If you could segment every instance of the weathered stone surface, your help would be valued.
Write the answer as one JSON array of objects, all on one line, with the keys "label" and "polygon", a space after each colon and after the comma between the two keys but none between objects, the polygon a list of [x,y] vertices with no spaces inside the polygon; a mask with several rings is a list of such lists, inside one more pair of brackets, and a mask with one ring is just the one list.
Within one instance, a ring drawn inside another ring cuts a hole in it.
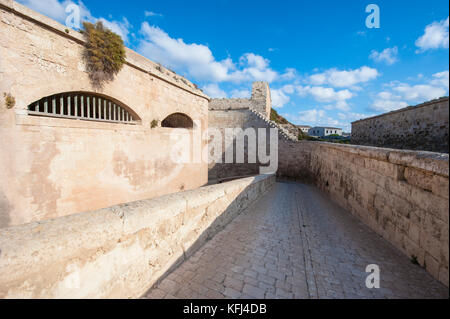
[{"label": "weathered stone surface", "polygon": [[[139,201],[91,212],[62,217],[56,219],[0,229],[0,298],[125,298],[138,297],[151,286],[172,267],[179,265],[185,258],[190,256],[207,241],[272,187],[275,182],[275,175],[264,175],[206,187],[193,191],[169,195],[154,199]],[[191,207],[204,209],[191,211]],[[236,188],[240,188],[240,194],[235,193]],[[228,189],[233,191],[226,196]],[[161,292],[154,295],[162,297]]]},{"label": "weathered stone surface", "polygon": [[[280,298],[284,299],[339,298],[448,298],[448,289],[392,246],[313,186],[289,182],[277,184],[249,208],[245,214],[241,214],[178,268],[147,292],[142,298],[158,299],[170,293],[178,298],[184,298],[186,289],[195,292],[188,298],[230,298],[234,299],[251,298]],[[368,289],[364,283],[368,275],[365,271],[368,264],[377,264],[380,268],[380,289]],[[418,258],[425,263],[429,272],[436,272],[441,265],[435,258],[428,254]],[[187,277],[191,279],[184,281],[175,279]],[[446,275],[441,270],[442,278]],[[413,248],[407,248],[414,253]]]},{"label": "weathered stone surface", "polygon": [[280,141],[279,155],[280,163],[277,175],[281,178],[287,178],[312,182],[329,194],[334,201],[351,212],[378,233],[410,257],[415,256],[421,265],[425,266],[425,256],[432,256],[434,263],[426,269],[436,278],[448,286],[448,276],[442,275],[442,269],[448,269],[448,238],[449,212],[448,189],[448,155],[444,154],[416,151],[405,151],[362,146],[307,142],[292,143]]},{"label": "weathered stone surface", "polygon": [[[127,62],[113,81],[105,84],[103,88],[94,87],[91,83],[82,58],[84,39],[82,34],[74,30],[65,33],[66,27],[13,1],[0,0],[0,132],[0,181],[0,228],[69,215],[119,204],[197,188],[208,183],[206,162],[175,164],[171,157],[176,143],[171,137],[192,139],[207,130],[209,98],[184,78],[127,49]],[[29,116],[27,111],[28,105],[44,97],[64,92],[93,92],[104,95],[121,102],[135,112],[142,121],[136,125],[132,125]],[[151,122],[155,120],[162,121],[172,113],[183,113],[198,121],[198,129],[174,135],[174,129],[158,127],[151,130]],[[9,93],[17,100],[14,108],[7,110],[2,93]],[[197,142],[206,145],[199,137]]]},{"label": "weathered stone surface", "polygon": [[352,143],[357,144],[392,148],[418,150],[449,153],[449,146],[448,142],[449,136],[449,98],[446,97],[425,103],[413,107],[409,107],[362,120],[352,123]]}]

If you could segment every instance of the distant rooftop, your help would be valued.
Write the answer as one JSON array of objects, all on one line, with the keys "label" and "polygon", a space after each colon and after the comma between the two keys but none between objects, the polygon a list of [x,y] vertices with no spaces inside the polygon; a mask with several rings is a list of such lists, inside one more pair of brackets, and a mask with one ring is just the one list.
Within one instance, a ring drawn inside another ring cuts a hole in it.
[{"label": "distant rooftop", "polygon": [[325,129],[340,130],[342,130],[342,128],[331,127],[317,126],[312,128],[317,129],[321,128]]}]

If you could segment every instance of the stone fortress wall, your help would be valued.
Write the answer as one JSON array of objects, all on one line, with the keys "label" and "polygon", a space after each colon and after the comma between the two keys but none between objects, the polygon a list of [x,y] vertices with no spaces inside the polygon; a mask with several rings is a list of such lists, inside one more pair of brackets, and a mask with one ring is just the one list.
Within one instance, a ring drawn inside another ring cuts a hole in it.
[{"label": "stone fortress wall", "polygon": [[342,207],[346,209],[411,259],[417,258],[418,263],[434,277],[446,285],[449,284],[449,154],[400,150],[364,146],[344,145],[321,142],[308,142],[304,141],[295,143],[283,141],[279,149],[280,165],[277,174],[279,178],[311,183],[320,188]]},{"label": "stone fortress wall", "polygon": [[116,206],[104,209],[0,230],[0,298],[139,298],[158,281],[179,265],[237,216],[242,213],[272,187],[276,180],[275,175],[264,175],[201,188],[194,190]]},{"label": "stone fortress wall", "polygon": [[445,97],[415,106],[409,107],[373,117],[365,119],[352,123],[352,133],[351,140],[353,144],[383,147],[402,149],[430,151],[448,153],[449,149],[449,98]]},{"label": "stone fortress wall", "polygon": [[[78,60],[83,39],[79,34],[67,34],[62,26],[9,0],[0,0],[0,91],[10,92],[18,101],[14,109],[8,109],[0,104],[0,164],[5,168],[0,174],[0,217],[0,298],[124,298],[137,297],[191,254],[238,214],[242,213],[275,183],[275,176],[269,175],[241,179],[217,185],[198,188],[207,181],[207,165],[175,167],[167,167],[171,130],[166,128],[149,128],[153,119],[161,120],[171,113],[180,112],[201,120],[202,129],[230,127],[278,128],[279,160],[278,178],[313,183],[410,258],[414,257],[433,276],[448,286],[449,230],[448,155],[444,154],[317,142],[299,142],[268,119],[270,112],[267,108],[267,91],[258,85],[254,91],[262,94],[261,99],[254,93],[249,101],[241,99],[230,105],[242,105],[229,110],[214,99],[208,107],[208,98],[188,82],[166,72],[158,73],[159,66],[128,50],[128,63],[114,82],[105,87],[103,93],[125,103],[139,115],[142,123],[135,126],[54,119],[28,117],[25,111],[28,104],[46,95],[72,90],[91,91],[88,78]],[[254,167],[229,166],[218,169],[218,173],[231,171],[231,175],[255,174]],[[148,199],[152,197],[182,190],[190,191]],[[260,107],[252,105],[258,99]],[[248,108],[241,107],[250,101]]]},{"label": "stone fortress wall", "polygon": [[[438,153],[396,150],[392,149],[351,145],[343,145],[321,142],[298,141],[288,137],[278,139],[278,154],[279,164],[277,175],[279,179],[290,179],[314,184],[325,192],[341,206],[348,210],[381,236],[390,242],[410,258],[417,258],[418,263],[437,279],[448,286],[449,250],[449,183],[448,178],[449,170],[448,155]],[[279,125],[269,126],[266,119],[259,118],[249,109],[239,109],[234,100],[229,100],[229,109],[226,108],[226,99],[220,100],[221,110],[211,111],[214,99],[210,105],[210,127],[220,127],[265,128],[276,127],[281,129]],[[231,176],[258,174],[259,164],[225,164],[210,166],[210,179],[219,179]],[[448,99],[433,104],[433,108],[448,108]]]},{"label": "stone fortress wall", "polygon": [[[0,0],[0,165],[3,169],[0,173],[0,228],[94,210],[122,203],[159,196],[170,193],[197,188],[207,183],[207,163],[175,164],[171,161],[173,129],[160,127],[152,128],[151,123],[154,119],[160,122],[173,113],[183,113],[202,124],[199,130],[207,131],[209,98],[188,81],[128,49],[126,63],[116,78],[101,89],[92,87],[81,56],[84,40],[82,34],[73,30],[66,31],[66,27],[11,0]],[[99,93],[122,103],[139,116],[139,123],[133,125],[33,116],[28,115],[28,105],[44,97],[60,93],[73,91]],[[14,108],[7,108],[3,93],[9,93],[16,99]],[[193,138],[195,129],[183,137]]]},{"label": "stone fortress wall", "polygon": [[268,83],[259,81],[260,82],[254,82],[252,86],[252,95],[250,99],[242,98],[235,98],[229,99],[225,98],[219,99],[211,99],[209,105],[209,111],[231,110],[252,109],[264,115],[269,119],[272,106],[270,89]]},{"label": "stone fortress wall", "polygon": [[[265,129],[266,139],[266,154],[269,154],[270,148],[270,129],[276,129],[281,140],[288,140],[295,141],[296,137],[283,127],[270,120],[271,108],[272,108],[270,90],[268,83],[264,82],[254,82],[252,89],[252,97],[249,99],[211,99],[209,106],[209,128],[219,130],[224,137],[225,135],[225,129],[238,128],[245,130],[250,128]],[[222,163],[209,163],[209,182],[215,182],[240,177],[255,175],[259,174],[259,167],[268,165],[262,164],[258,156],[256,156],[256,162],[249,161],[248,156],[249,146],[247,138],[245,141],[245,163],[238,163],[235,157],[232,163],[225,163],[225,151],[230,148],[236,150],[237,145],[236,138],[227,142],[224,141],[221,151],[221,155]],[[258,141],[258,131],[256,131],[256,141]],[[253,152],[258,153],[258,145]]]}]

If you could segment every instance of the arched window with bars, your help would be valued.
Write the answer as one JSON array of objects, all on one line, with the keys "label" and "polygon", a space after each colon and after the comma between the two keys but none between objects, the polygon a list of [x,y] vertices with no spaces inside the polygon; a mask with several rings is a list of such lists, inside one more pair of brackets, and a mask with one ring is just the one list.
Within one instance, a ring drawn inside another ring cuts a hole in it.
[{"label": "arched window with bars", "polygon": [[183,128],[190,129],[194,128],[194,123],[192,119],[188,116],[186,114],[180,113],[174,113],[168,116],[162,121],[161,126],[167,128]]},{"label": "arched window with bars", "polygon": [[38,116],[62,118],[91,121],[119,123],[126,124],[137,124],[140,120],[137,115],[123,104],[105,96],[93,93],[77,92],[65,92],[46,97],[32,103],[28,107],[28,114],[32,116]]}]

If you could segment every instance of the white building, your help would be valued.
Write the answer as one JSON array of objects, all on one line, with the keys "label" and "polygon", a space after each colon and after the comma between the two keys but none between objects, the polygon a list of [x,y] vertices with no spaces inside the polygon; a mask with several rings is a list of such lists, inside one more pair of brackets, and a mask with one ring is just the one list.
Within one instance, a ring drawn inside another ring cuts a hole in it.
[{"label": "white building", "polygon": [[310,136],[323,137],[333,135],[337,135],[342,136],[343,132],[341,128],[327,127],[314,127],[309,129],[308,133]]},{"label": "white building", "polygon": [[304,133],[308,134],[310,129],[313,127],[306,125],[297,125],[298,128]]}]

